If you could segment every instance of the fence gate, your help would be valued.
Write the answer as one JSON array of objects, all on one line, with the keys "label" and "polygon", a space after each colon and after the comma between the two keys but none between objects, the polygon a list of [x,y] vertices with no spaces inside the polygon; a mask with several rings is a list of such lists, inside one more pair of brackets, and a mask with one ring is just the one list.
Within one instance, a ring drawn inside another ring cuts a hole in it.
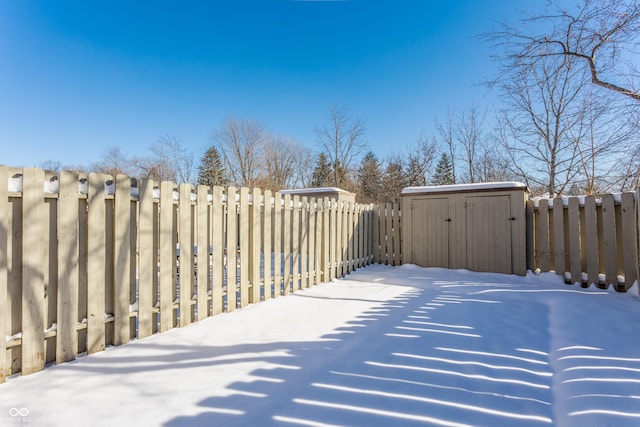
[{"label": "fence gate", "polygon": [[412,226],[404,228],[403,243],[406,250],[404,261],[426,267],[464,268],[470,270],[524,275],[526,271],[526,223],[525,208],[528,191],[524,184],[513,182],[500,182],[496,183],[468,184],[428,187],[407,187],[402,192],[403,213],[406,222]]}]

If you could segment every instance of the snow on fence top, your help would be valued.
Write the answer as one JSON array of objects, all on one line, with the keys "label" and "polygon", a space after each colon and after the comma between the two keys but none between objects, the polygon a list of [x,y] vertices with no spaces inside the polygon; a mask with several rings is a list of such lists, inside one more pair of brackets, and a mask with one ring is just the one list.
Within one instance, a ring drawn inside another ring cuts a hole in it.
[{"label": "snow on fence top", "polygon": [[[314,188],[287,190],[281,190],[280,194],[299,195],[338,195],[355,196],[355,194],[346,191],[339,188],[327,187],[321,188]],[[8,191],[11,193],[21,193],[23,190],[23,178],[22,174],[16,174],[8,178]],[[60,185],[58,177],[56,176],[43,181],[43,190],[45,194],[59,194],[60,190]],[[78,193],[84,195],[88,195],[88,181],[85,177],[78,180]],[[104,186],[106,195],[114,196],[116,187],[114,181],[110,179],[105,182]],[[139,188],[133,184],[131,188],[131,197],[135,199],[139,198]],[[153,199],[160,200],[160,189],[156,186],[153,190]],[[180,196],[179,191],[174,188],[172,197],[174,201],[178,201]],[[197,200],[197,195],[192,191],[190,196],[193,203]],[[253,194],[248,194],[248,202],[253,203]],[[213,199],[211,194],[207,194],[207,201],[210,203]],[[236,193],[235,198],[236,202],[240,202],[240,194]],[[223,193],[223,202],[227,201],[228,195]],[[271,204],[275,204],[275,197],[270,197]],[[264,203],[265,199],[263,195],[260,198],[260,203]],[[284,205],[284,199],[279,202]],[[293,206],[293,200],[289,203]]]},{"label": "snow on fence top", "polygon": [[527,186],[523,183],[511,181],[507,181],[503,182],[491,182],[467,184],[460,184],[433,186],[407,187],[403,189],[401,194],[405,195],[412,194],[439,193],[462,192],[480,191],[503,190],[523,189],[524,191],[528,191]]}]

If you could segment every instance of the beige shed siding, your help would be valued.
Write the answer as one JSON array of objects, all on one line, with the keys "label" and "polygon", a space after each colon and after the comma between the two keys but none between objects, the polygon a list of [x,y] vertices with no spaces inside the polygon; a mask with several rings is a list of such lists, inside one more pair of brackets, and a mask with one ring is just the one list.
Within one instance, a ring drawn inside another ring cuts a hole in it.
[{"label": "beige shed siding", "polygon": [[[417,265],[423,260],[429,260],[430,266],[449,268],[449,200],[446,198],[435,198],[433,199],[421,199],[411,200],[410,204],[411,214],[410,234],[413,242],[410,247],[410,258],[418,260]],[[429,214],[422,215],[421,212],[427,212],[428,210]]]},{"label": "beige shed siding", "polygon": [[404,261],[424,266],[446,267],[455,269],[466,268],[471,270],[521,274],[526,274],[526,224],[525,207],[528,193],[524,186],[511,188],[500,187],[493,189],[484,186],[474,190],[467,187],[461,191],[449,189],[438,193],[437,188],[430,188],[428,192],[422,193],[415,191],[403,195],[403,211],[404,219],[410,226],[404,229],[403,240],[406,249]]},{"label": "beige shed siding", "polygon": [[502,273],[512,273],[511,210],[511,201],[509,195],[503,196],[485,196],[467,197],[466,204],[467,264],[469,269],[477,271],[486,271]]}]

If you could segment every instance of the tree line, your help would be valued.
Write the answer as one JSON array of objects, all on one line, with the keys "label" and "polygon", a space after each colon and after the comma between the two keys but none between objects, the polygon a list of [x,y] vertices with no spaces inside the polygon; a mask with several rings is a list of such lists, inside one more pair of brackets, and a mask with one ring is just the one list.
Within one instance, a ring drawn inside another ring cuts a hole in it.
[{"label": "tree line", "polygon": [[[640,5],[638,0],[583,0],[566,8],[561,1],[550,1],[542,13],[527,15],[516,24],[502,23],[499,29],[481,36],[495,52],[497,77],[484,83],[500,95],[502,106],[491,109],[481,108],[475,104],[447,112],[434,120],[434,136],[418,135],[415,143],[404,151],[380,159],[368,148],[366,123],[342,104],[331,105],[324,120],[314,129],[315,143],[313,148],[286,137],[273,136],[258,119],[228,118],[212,132],[209,145],[200,159],[177,136],[165,135],[152,145],[148,157],[128,157],[118,148],[110,148],[99,162],[89,165],[90,170],[113,174],[119,173],[195,184],[258,187],[274,191],[298,187],[338,187],[355,193],[363,203],[397,201],[403,187],[512,180],[525,182],[534,194],[596,194],[636,189],[640,184],[640,74],[636,67],[639,57],[636,47],[640,37]],[[53,170],[57,164],[42,165]]]}]

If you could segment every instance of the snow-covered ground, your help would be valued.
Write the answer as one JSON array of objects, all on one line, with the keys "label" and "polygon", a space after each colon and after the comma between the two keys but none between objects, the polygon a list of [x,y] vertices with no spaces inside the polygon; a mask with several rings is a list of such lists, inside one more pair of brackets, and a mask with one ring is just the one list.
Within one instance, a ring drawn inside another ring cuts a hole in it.
[{"label": "snow-covered ground", "polygon": [[635,288],[628,294],[565,285],[553,275],[523,277],[423,268],[410,265],[392,267],[376,265],[362,269],[343,279],[119,347],[25,377],[15,377],[0,386],[0,425],[63,426],[154,426],[265,426],[270,425],[313,426],[341,425],[375,426],[426,425],[543,426],[640,425],[640,299]]}]

